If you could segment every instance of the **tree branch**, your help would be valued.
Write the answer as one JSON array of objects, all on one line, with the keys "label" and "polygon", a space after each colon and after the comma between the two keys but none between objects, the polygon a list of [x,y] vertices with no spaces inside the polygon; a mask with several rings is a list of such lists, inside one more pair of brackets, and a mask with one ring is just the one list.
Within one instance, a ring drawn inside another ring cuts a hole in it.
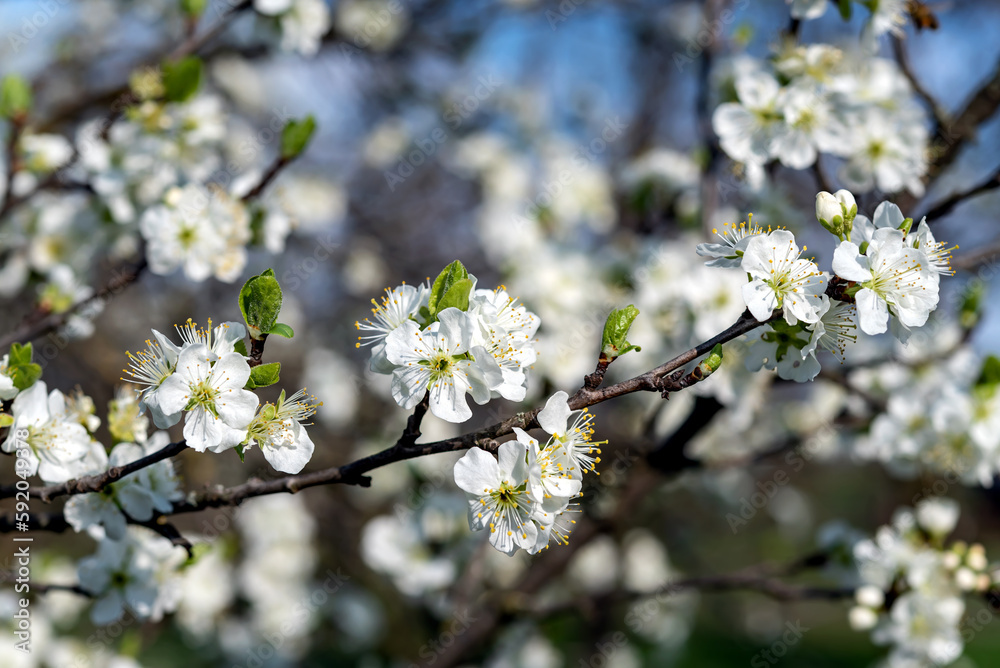
[{"label": "tree branch", "polygon": [[994,190],[1000,187],[1000,167],[998,167],[987,179],[975,186],[967,190],[954,193],[934,206],[923,215],[930,219],[930,222],[934,222],[947,215],[958,205],[966,200],[988,191]]},{"label": "tree branch", "polygon": [[39,307],[23,319],[18,328],[0,338],[0,349],[5,349],[15,342],[27,343],[52,332],[65,325],[71,316],[88,306],[102,300],[109,300],[138,279],[141,274],[148,266],[144,256],[135,266],[115,271],[106,285],[89,298],[80,301],[62,313],[52,313]]},{"label": "tree branch", "polygon": [[[99,492],[109,485],[135,472],[176,455],[185,450],[186,442],[182,440],[176,443],[172,443],[160,450],[137,460],[121,466],[112,467],[103,473],[71,480],[64,483],[40,487],[29,487],[28,491],[29,495],[40,499],[46,503],[61,496]],[[15,485],[0,486],[0,499],[14,497],[18,490]]]}]

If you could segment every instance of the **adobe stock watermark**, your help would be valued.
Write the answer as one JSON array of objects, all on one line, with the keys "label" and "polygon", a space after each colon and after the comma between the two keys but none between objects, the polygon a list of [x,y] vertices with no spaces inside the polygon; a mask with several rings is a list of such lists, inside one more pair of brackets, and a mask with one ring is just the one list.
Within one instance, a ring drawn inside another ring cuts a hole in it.
[{"label": "adobe stock watermark", "polygon": [[555,10],[550,9],[546,10],[545,15],[551,30],[555,31],[559,25],[567,20],[582,5],[588,0],[562,0]]},{"label": "adobe stock watermark", "polygon": [[434,665],[443,653],[449,649],[455,642],[457,638],[465,633],[477,619],[467,609],[458,613],[444,624],[444,630],[434,639],[423,644],[418,651],[418,656],[423,660],[419,663],[411,663],[407,668],[418,668]]},{"label": "adobe stock watermark", "polygon": [[69,0],[36,0],[35,6],[39,9],[23,19],[20,26],[16,29],[8,32],[7,38],[11,51],[15,54],[38,34],[40,30],[44,29],[59,12],[61,8],[69,4]]},{"label": "adobe stock watermark", "polygon": [[[431,130],[424,138],[414,141],[410,150],[401,158],[393,169],[384,170],[383,174],[391,193],[399,185],[411,176],[435,154],[440,146],[447,142],[452,137],[448,130],[439,125]],[[495,74],[479,76],[476,87],[460,100],[451,104],[442,117],[451,132],[458,130],[465,121],[478,110],[482,103],[489,99],[503,83]]]}]

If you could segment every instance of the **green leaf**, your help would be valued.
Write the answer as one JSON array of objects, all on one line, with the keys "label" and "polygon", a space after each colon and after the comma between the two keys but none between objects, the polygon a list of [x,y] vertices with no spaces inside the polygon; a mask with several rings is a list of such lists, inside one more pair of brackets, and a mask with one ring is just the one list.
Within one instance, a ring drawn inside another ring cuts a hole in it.
[{"label": "green leaf", "polygon": [[281,139],[281,158],[287,160],[295,158],[305,150],[315,130],[315,119],[311,114],[300,120],[290,120],[283,129]]},{"label": "green leaf", "polygon": [[848,21],[851,19],[852,11],[851,0],[838,0],[838,9],[843,20]]},{"label": "green leaf", "polygon": [[165,92],[165,100],[172,102],[185,102],[195,95],[200,85],[202,76],[202,60],[196,56],[190,56],[175,62],[168,62],[163,64],[163,84]]},{"label": "green leaf", "polygon": [[13,424],[14,420],[13,416],[9,414],[4,413],[0,413],[0,428],[4,428],[9,427]]},{"label": "green leaf", "polygon": [[282,291],[272,269],[268,269],[263,273],[248,280],[241,289],[239,297],[239,305],[250,334],[252,338],[259,340],[274,328],[282,303]]},{"label": "green leaf", "polygon": [[236,446],[235,445],[234,449],[240,458],[241,462],[245,464],[245,455],[244,450],[242,444],[240,444]]},{"label": "green leaf", "polygon": [[467,311],[469,306],[469,298],[474,282],[470,279],[463,279],[453,284],[438,303],[438,313],[449,307],[455,307],[462,311]]},{"label": "green leaf", "polygon": [[242,355],[242,356],[247,357],[249,356],[244,339],[239,339],[234,345],[234,350]]},{"label": "green leaf", "polygon": [[16,342],[11,345],[8,357],[8,361],[9,365],[18,365],[31,363],[32,359],[32,345],[30,342],[23,345]]},{"label": "green leaf", "polygon": [[187,16],[194,18],[200,17],[204,11],[207,5],[207,0],[180,0],[181,11]]},{"label": "green leaf", "polygon": [[293,338],[294,334],[293,329],[289,325],[282,323],[277,323],[266,333],[281,336],[288,339]]},{"label": "green leaf", "polygon": [[639,315],[639,311],[633,304],[624,308],[612,311],[607,318],[602,336],[602,357],[612,360],[632,350],[638,351],[642,348],[633,345],[626,340],[631,326],[635,319]]},{"label": "green leaf", "polygon": [[249,390],[272,385],[279,381],[280,363],[274,362],[272,363],[262,364],[251,368],[251,373],[245,388]]},{"label": "green leaf", "polygon": [[28,113],[32,105],[32,92],[29,83],[18,75],[11,74],[4,77],[0,85],[0,116],[8,118],[22,117]]},{"label": "green leaf", "polygon": [[976,382],[976,386],[995,386],[1000,383],[1000,358],[994,355],[990,355],[984,361],[979,378]]},{"label": "green leaf", "polygon": [[447,266],[436,278],[432,286],[429,297],[428,307],[429,321],[436,320],[437,315],[442,309],[440,303],[456,283],[469,279],[469,273],[461,262],[457,260]]},{"label": "green leaf", "polygon": [[23,345],[15,342],[11,346],[8,355],[8,363],[7,374],[12,380],[15,387],[19,390],[25,390],[35,383],[42,375],[42,369],[40,365],[32,363],[33,350],[30,342]]},{"label": "green leaf", "polygon": [[8,367],[8,374],[11,378],[15,387],[22,391],[27,389],[33,385],[42,375],[42,369],[40,365],[32,363],[33,364],[24,364]]}]

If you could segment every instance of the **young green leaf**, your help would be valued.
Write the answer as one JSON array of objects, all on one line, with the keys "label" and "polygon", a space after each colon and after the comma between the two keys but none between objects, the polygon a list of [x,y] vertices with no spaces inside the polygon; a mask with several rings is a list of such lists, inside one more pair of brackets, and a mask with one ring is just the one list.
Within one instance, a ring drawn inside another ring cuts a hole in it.
[{"label": "young green leaf", "polygon": [[11,119],[24,116],[29,112],[32,105],[32,93],[31,88],[27,81],[18,75],[11,74],[4,77],[0,85],[0,116]]},{"label": "young green leaf", "polygon": [[453,307],[463,311],[467,311],[469,306],[469,299],[473,284],[472,280],[466,278],[455,282],[438,302],[438,313],[446,308]]},{"label": "young green leaf", "polygon": [[12,366],[31,363],[32,359],[32,345],[30,342],[23,345],[16,342],[11,345],[8,357],[8,364]]},{"label": "young green leaf", "polygon": [[281,336],[288,339],[293,338],[294,334],[292,327],[283,323],[277,323],[266,333]]},{"label": "young green leaf", "polygon": [[297,157],[306,149],[315,129],[315,119],[311,114],[300,120],[289,120],[282,131],[281,142],[281,158],[287,160]]},{"label": "young green leaf", "polygon": [[641,347],[633,345],[626,340],[631,326],[635,319],[639,315],[639,311],[633,304],[624,308],[612,311],[606,321],[602,337],[602,357],[612,360],[633,350],[640,351]]},{"label": "young green leaf", "polygon": [[[447,266],[436,278],[431,288],[428,304],[428,313],[430,321],[436,320],[437,314],[446,307],[441,306],[441,302],[453,287],[461,281],[469,280],[469,273],[461,262],[457,260]],[[459,300],[460,292],[450,299]],[[467,305],[468,290],[466,290],[466,309]],[[471,291],[471,280],[469,284]]]},{"label": "young green leaf", "polygon": [[250,334],[253,339],[260,339],[274,328],[282,303],[282,291],[272,269],[268,269],[260,275],[250,278],[241,289],[239,297],[239,305]]},{"label": "young green leaf", "polygon": [[280,363],[275,362],[271,363],[263,364],[251,368],[251,373],[246,385],[245,389],[251,390],[272,385],[279,381]]},{"label": "young green leaf", "polygon": [[162,67],[163,73],[162,79],[165,92],[165,99],[170,102],[184,102],[192,98],[196,93],[200,85],[202,76],[202,60],[195,56],[189,56],[178,61],[164,63]]}]

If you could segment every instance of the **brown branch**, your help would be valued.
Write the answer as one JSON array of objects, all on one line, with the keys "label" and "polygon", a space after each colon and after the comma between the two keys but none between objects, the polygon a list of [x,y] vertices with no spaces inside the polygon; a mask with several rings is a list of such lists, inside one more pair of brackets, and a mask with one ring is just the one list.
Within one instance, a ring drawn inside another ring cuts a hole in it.
[{"label": "brown branch", "polygon": [[[137,460],[124,465],[109,468],[106,472],[77,479],[70,480],[64,483],[40,487],[31,487],[27,490],[30,496],[40,499],[44,502],[49,502],[53,499],[62,496],[99,492],[109,485],[139,470],[183,452],[187,444],[183,441],[172,443],[160,450]],[[0,499],[14,497],[18,490],[15,485],[0,486]]]},{"label": "brown branch", "polygon": [[954,193],[934,206],[923,215],[928,218],[931,223],[947,215],[957,206],[964,201],[971,198],[986,192],[994,190],[1000,187],[1000,167],[998,167],[987,179],[975,186],[967,190]]},{"label": "brown branch", "polygon": [[248,365],[252,368],[262,364],[264,348],[267,336],[267,333],[263,333],[260,339],[250,337],[251,345],[248,358]]},{"label": "brown branch", "polygon": [[282,169],[290,163],[291,159],[281,156],[279,156],[272,164],[255,187],[242,197],[243,202],[249,202],[259,197],[271,182],[275,179]]},{"label": "brown branch", "polygon": [[926,182],[931,182],[950,165],[954,162],[965,142],[974,137],[979,125],[992,116],[1000,105],[1000,62],[988,81],[977,90],[960,112],[956,114],[951,122],[942,126],[940,134],[943,144],[929,166]]},{"label": "brown branch", "polygon": [[946,111],[934,98],[918,79],[909,58],[901,38],[893,36],[891,41],[894,55],[901,71],[907,79],[917,96],[921,98],[929,109],[934,119],[934,126],[930,136],[937,136],[943,128],[950,124],[950,120]]},{"label": "brown branch", "polygon": [[5,349],[15,342],[27,343],[52,332],[65,325],[70,317],[82,309],[99,301],[107,302],[136,280],[147,267],[147,260],[143,257],[137,265],[115,271],[106,285],[89,298],[82,300],[63,312],[53,313],[38,307],[24,319],[18,328],[0,338],[0,349]]}]

